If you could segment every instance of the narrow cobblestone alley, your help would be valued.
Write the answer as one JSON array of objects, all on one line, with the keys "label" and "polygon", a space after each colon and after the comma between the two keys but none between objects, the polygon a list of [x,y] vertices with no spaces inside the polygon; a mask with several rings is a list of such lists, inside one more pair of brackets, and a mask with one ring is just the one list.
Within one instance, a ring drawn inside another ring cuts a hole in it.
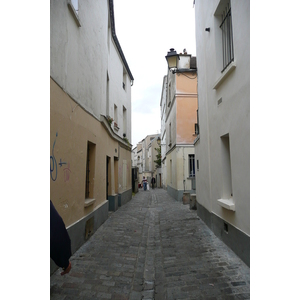
[{"label": "narrow cobblestone alley", "polygon": [[198,217],[196,211],[190,210],[188,206],[176,201],[162,188],[148,191],[140,190],[126,205],[119,207],[83,246],[71,257],[72,269],[69,274],[61,277],[59,269],[52,275],[50,281],[50,291],[51,299],[80,299],[84,300],[95,299],[178,299],[250,299],[250,269],[223,243],[218,239]]}]

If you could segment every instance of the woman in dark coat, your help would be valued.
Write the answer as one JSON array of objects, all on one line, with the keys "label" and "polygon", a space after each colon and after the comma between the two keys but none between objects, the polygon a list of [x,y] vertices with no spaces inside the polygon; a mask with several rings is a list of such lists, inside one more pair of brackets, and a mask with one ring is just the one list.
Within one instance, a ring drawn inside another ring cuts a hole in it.
[{"label": "woman in dark coat", "polygon": [[51,200],[50,201],[50,255],[51,259],[55,262],[55,264],[63,269],[63,272],[61,272],[61,276],[67,274],[71,269],[71,264],[69,260],[71,256],[71,241],[70,239],[64,223],[61,217],[56,210]]}]

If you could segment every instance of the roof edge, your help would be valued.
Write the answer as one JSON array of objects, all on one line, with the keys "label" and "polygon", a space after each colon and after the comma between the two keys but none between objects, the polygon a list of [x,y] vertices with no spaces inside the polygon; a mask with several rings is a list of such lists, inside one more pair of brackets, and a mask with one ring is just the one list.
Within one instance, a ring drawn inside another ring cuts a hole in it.
[{"label": "roof edge", "polygon": [[116,35],[115,27],[114,14],[114,5],[113,0],[109,0],[110,15],[111,27],[112,36],[115,43],[117,47],[119,53],[121,57],[127,71],[129,75],[131,80],[133,81],[134,79],[127,62],[123,52],[120,44]]}]

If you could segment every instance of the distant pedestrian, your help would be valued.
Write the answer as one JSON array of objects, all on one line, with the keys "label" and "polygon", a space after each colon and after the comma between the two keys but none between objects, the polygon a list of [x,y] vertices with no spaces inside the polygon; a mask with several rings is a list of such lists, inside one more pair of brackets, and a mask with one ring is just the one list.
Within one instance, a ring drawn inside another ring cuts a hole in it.
[{"label": "distant pedestrian", "polygon": [[146,180],[145,176],[143,176],[143,181],[142,181],[144,189],[145,192],[147,189],[147,178]]},{"label": "distant pedestrian", "polygon": [[69,260],[71,256],[71,241],[62,218],[56,210],[51,200],[50,201],[50,255],[51,259],[55,262],[55,264],[63,269],[63,273],[62,271],[60,275],[64,275],[70,272],[71,268],[71,264]]},{"label": "distant pedestrian", "polygon": [[151,180],[152,188],[153,189],[154,189],[156,181],[154,177],[153,176]]}]

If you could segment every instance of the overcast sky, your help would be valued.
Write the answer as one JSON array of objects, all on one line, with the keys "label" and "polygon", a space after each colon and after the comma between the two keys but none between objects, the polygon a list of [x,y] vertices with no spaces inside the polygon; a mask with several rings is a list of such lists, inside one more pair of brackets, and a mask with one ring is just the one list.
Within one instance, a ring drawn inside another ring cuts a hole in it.
[{"label": "overcast sky", "polygon": [[115,27],[117,36],[134,79],[134,83],[131,89],[132,109],[132,143],[133,147],[147,135],[152,134],[160,133],[160,103],[163,77],[167,74],[167,63],[165,57],[170,48],[174,48],[179,54],[185,48],[189,54],[196,56],[195,35],[195,11],[193,5],[193,0],[154,0],[150,1],[146,0],[114,0]]}]

